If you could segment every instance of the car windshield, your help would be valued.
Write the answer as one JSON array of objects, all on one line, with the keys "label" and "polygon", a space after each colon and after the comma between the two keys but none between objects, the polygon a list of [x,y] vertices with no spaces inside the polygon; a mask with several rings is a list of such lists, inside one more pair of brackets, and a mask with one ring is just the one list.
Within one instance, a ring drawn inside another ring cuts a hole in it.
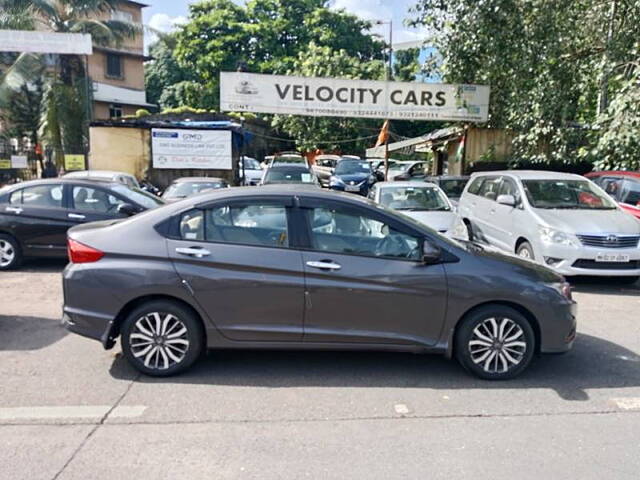
[{"label": "car windshield", "polygon": [[385,187],[381,191],[380,203],[385,206],[396,210],[415,211],[451,211],[449,203],[440,190],[436,187],[422,187],[408,186],[406,187]]},{"label": "car windshield", "polygon": [[112,186],[112,190],[139,205],[148,209],[151,209],[166,203],[159,198],[149,193],[137,188],[131,188],[121,184]]},{"label": "car windshield", "polygon": [[[248,157],[244,157],[244,167],[245,169],[254,170],[261,170],[260,165],[258,161],[256,159]],[[242,161],[241,160],[240,165],[242,165]]]},{"label": "car windshield", "polygon": [[226,188],[226,183],[218,181],[200,181],[198,182],[181,182],[170,185],[163,196],[167,198],[184,198],[209,190],[222,188]]},{"label": "car windshield", "polygon": [[529,201],[533,207],[545,209],[576,209],[599,210],[616,209],[615,204],[608,198],[598,191],[596,187],[589,181],[585,180],[524,180],[523,183],[525,192]]},{"label": "car windshield", "polygon": [[310,171],[300,168],[294,169],[272,169],[268,170],[263,183],[267,184],[268,183],[272,184],[277,183],[296,183],[315,184],[315,177]]},{"label": "car windshield", "polygon": [[438,182],[440,187],[449,198],[460,198],[465,187],[469,179],[443,179]]},{"label": "car windshield", "polygon": [[371,173],[371,167],[369,163],[365,161],[352,161],[342,161],[338,163],[335,170],[335,174],[338,175],[364,173],[366,174]]}]

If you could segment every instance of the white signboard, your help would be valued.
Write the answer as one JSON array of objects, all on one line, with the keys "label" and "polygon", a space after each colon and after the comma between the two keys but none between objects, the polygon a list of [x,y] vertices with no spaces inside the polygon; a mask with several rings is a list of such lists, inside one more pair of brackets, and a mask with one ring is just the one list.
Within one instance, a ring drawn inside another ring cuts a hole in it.
[{"label": "white signboard", "polygon": [[92,55],[92,42],[90,34],[70,33],[63,33],[36,31],[6,30],[0,30],[0,51],[5,52],[55,53],[58,54],[67,54],[88,55]]},{"label": "white signboard", "polygon": [[232,132],[225,130],[158,129],[152,129],[152,150],[153,168],[164,169],[209,169],[232,170]]},{"label": "white signboard", "polygon": [[255,74],[240,72],[221,72],[220,81],[221,109],[225,111],[274,113],[283,114],[414,120],[435,120],[481,122],[487,122],[490,90],[489,86],[374,81],[324,78],[316,78]]},{"label": "white signboard", "polygon": [[12,155],[11,158],[11,168],[18,169],[24,169],[28,168],[27,156],[17,155]]}]

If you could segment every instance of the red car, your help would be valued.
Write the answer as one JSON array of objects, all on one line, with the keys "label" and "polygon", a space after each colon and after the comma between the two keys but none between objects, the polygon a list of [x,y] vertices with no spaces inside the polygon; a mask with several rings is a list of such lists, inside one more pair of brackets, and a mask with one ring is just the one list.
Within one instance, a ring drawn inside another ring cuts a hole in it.
[{"label": "red car", "polygon": [[591,172],[585,175],[603,189],[618,202],[623,209],[640,220],[640,172],[626,171],[599,171],[597,172]]}]

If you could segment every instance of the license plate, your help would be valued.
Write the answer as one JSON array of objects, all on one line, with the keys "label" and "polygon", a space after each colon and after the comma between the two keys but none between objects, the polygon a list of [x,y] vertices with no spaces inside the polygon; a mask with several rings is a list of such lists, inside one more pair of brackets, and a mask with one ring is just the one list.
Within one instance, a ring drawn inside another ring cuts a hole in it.
[{"label": "license plate", "polygon": [[596,262],[618,262],[622,263],[630,261],[630,254],[604,253],[599,253],[596,257]]},{"label": "license plate", "polygon": [[347,185],[346,184],[345,189],[347,192],[357,192],[360,190],[360,186],[356,185]]}]

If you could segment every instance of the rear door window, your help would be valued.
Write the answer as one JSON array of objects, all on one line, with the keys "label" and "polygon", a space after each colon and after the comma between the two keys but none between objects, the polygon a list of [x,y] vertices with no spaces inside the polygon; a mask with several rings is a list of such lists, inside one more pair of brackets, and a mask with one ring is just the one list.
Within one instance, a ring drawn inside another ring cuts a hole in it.
[{"label": "rear door window", "polygon": [[46,185],[38,185],[22,189],[21,202],[25,207],[29,206],[34,207],[62,208],[63,192],[63,186],[58,184],[52,185],[48,184]]}]

